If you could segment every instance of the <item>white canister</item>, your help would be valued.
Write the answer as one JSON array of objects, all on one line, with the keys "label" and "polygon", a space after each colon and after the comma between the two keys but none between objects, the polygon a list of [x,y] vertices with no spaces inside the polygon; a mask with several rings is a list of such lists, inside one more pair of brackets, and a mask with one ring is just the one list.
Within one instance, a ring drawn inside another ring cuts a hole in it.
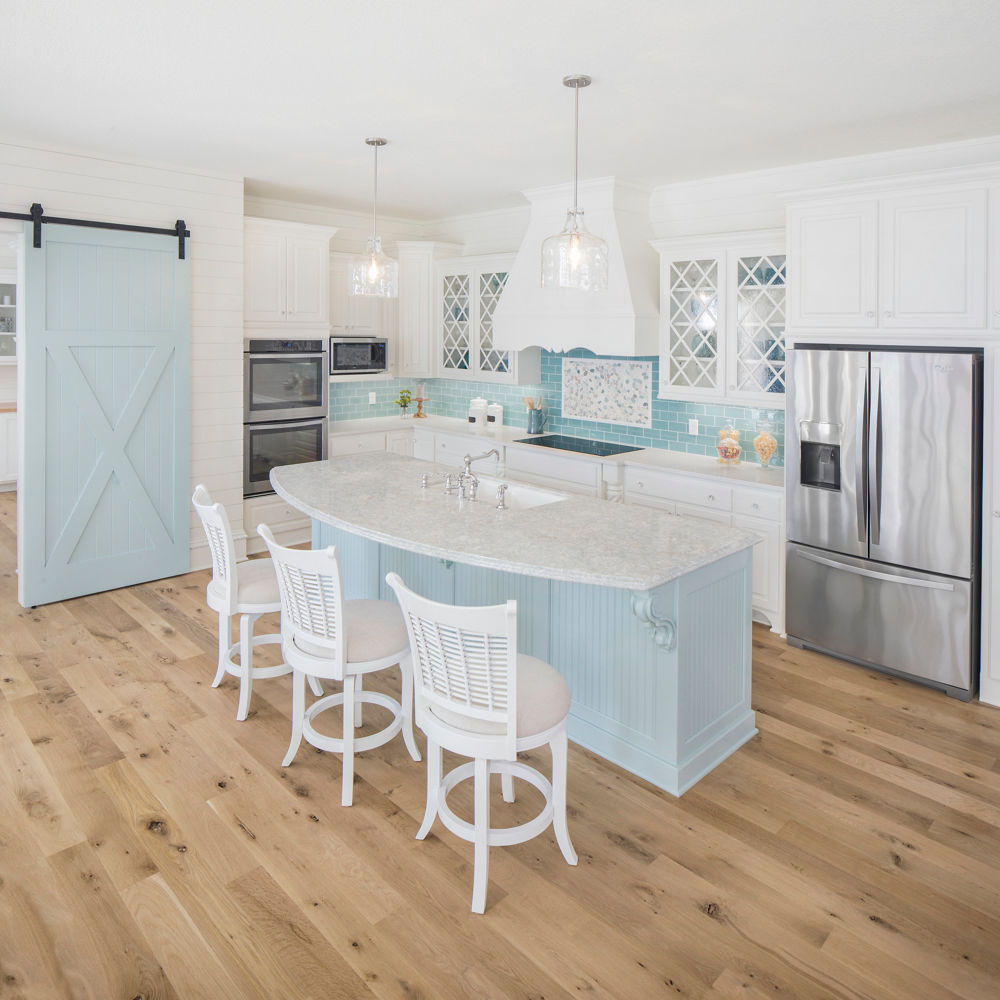
[{"label": "white canister", "polygon": [[483,398],[475,398],[470,401],[468,420],[471,429],[480,433],[485,432],[486,428],[487,414],[487,400]]},{"label": "white canister", "polygon": [[500,404],[489,404],[487,408],[487,428],[491,431],[499,431],[503,426],[503,406]]}]

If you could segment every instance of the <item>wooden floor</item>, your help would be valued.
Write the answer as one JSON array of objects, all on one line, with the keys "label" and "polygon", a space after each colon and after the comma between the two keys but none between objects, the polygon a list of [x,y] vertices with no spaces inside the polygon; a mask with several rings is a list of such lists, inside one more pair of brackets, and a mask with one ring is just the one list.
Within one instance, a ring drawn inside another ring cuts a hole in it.
[{"label": "wooden floor", "polygon": [[[216,620],[204,607],[205,572],[26,611],[15,603],[14,495],[4,494],[0,507],[0,997],[112,1000],[290,998],[614,997],[813,998],[825,997],[988,1000],[1000,996],[1000,710],[955,702],[940,694],[790,647],[756,627],[753,690],[760,734],[678,801],[571,745],[569,789],[570,827],[581,864],[567,867],[551,835],[492,853],[487,913],[470,915],[471,848],[437,827],[425,842],[414,841],[424,797],[423,766],[410,761],[400,740],[358,757],[354,807],[339,807],[340,758],[304,747],[290,768],[279,767],[288,739],[289,678],[259,683],[247,722],[235,722],[236,682],[213,689]],[[527,793],[512,809],[519,816],[536,804]]]}]

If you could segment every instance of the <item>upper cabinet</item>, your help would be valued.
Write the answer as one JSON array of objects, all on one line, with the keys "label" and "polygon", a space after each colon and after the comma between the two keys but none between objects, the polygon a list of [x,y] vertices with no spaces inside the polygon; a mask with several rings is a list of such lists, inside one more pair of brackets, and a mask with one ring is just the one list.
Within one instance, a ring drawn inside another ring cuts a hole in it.
[{"label": "upper cabinet", "polygon": [[380,314],[380,304],[389,301],[373,296],[350,295],[350,287],[352,255],[348,253],[336,252],[329,255],[330,285],[329,321],[332,336],[378,337],[383,326]]},{"label": "upper cabinet", "polygon": [[329,241],[335,230],[330,228],[246,217],[244,251],[244,322],[249,325],[265,325],[328,326],[330,321],[330,260]]},{"label": "upper cabinet", "polygon": [[442,262],[438,268],[439,309],[438,372],[441,376],[511,383],[537,383],[540,379],[540,353],[538,348],[528,348],[522,351],[502,350],[496,347],[493,337],[493,315],[507,282],[513,254],[474,257]]},{"label": "upper cabinet", "polygon": [[960,188],[790,206],[787,217],[789,256],[789,324],[792,330],[914,329],[974,329],[986,326],[987,194],[983,188]]},{"label": "upper cabinet", "polygon": [[783,408],[785,372],[785,313],[786,273],[783,237],[779,230],[713,237],[709,239],[657,241],[653,246],[660,252],[661,328],[659,398],[715,400]]}]

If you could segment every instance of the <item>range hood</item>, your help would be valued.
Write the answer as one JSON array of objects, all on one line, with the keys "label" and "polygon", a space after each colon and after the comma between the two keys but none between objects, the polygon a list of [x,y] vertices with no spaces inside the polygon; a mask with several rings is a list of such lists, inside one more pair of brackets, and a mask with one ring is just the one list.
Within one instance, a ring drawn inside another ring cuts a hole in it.
[{"label": "range hood", "polygon": [[541,241],[562,229],[568,207],[572,206],[572,185],[568,184],[523,192],[531,204],[529,225],[493,317],[493,343],[502,350],[520,350],[535,345],[555,352],[585,347],[597,354],[629,356],[653,355],[658,352],[658,256],[649,244],[649,190],[628,185],[611,177],[579,183],[579,200],[587,228],[607,242],[609,263],[608,289],[602,293],[540,287]]}]

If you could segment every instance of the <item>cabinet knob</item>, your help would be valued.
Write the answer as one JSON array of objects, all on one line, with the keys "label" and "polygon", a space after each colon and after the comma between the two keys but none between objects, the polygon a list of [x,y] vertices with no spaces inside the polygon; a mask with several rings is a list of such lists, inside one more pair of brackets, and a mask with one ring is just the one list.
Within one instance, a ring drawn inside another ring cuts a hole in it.
[{"label": "cabinet knob", "polygon": [[[644,484],[642,481],[638,481],[636,484],[638,488],[642,489],[643,487],[644,489]],[[995,512],[995,516],[1000,516],[1000,515],[996,515],[996,513]]]},{"label": "cabinet knob", "polygon": [[708,501],[713,502],[715,501],[715,497],[712,493],[707,496]]},{"label": "cabinet knob", "polygon": [[759,510],[759,503],[755,502],[751,504],[752,509],[755,510]]},{"label": "cabinet knob", "polygon": [[893,312],[890,310],[885,310],[883,313],[883,318],[890,318],[893,316]]},{"label": "cabinet knob", "polygon": [[866,317],[870,319],[875,317],[875,312],[872,310],[870,310],[866,312]]},{"label": "cabinet knob", "polygon": [[1000,518],[1000,510],[994,510],[992,513],[994,518]]}]

